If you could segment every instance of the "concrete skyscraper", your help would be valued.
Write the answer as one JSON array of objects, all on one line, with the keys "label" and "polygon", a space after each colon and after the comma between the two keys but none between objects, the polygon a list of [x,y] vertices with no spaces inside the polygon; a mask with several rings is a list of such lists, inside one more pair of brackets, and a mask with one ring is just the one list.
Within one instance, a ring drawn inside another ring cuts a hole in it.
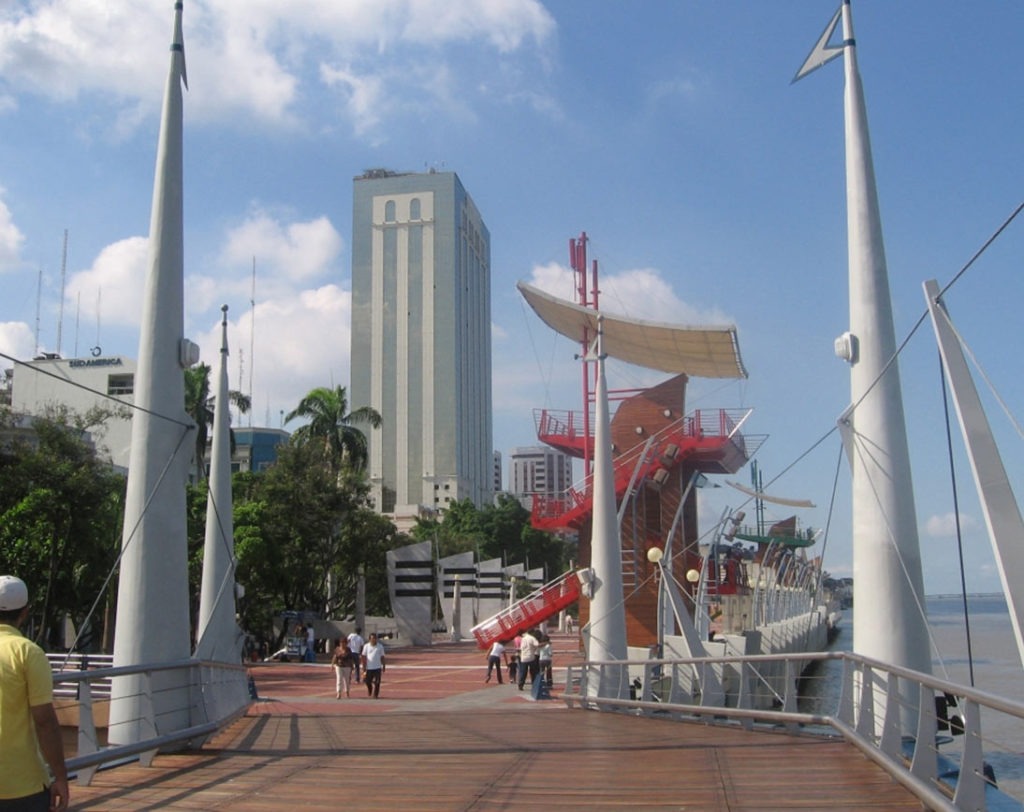
[{"label": "concrete skyscraper", "polygon": [[406,173],[372,170],[354,180],[352,255],[352,301],[351,406],[372,406],[384,418],[380,428],[361,427],[369,436],[369,472],[376,508],[400,521],[430,510],[443,511],[449,504],[467,497],[480,507],[493,499],[490,303],[490,237],[480,214],[455,172]]}]

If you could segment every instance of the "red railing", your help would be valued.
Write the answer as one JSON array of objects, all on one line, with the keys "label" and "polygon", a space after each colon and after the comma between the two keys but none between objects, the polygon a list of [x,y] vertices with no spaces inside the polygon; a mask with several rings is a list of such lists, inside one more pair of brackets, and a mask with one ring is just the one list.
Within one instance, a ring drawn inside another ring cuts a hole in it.
[{"label": "red railing", "polygon": [[522,632],[534,627],[576,602],[582,594],[582,586],[586,571],[570,571],[490,618],[473,627],[471,631],[481,649],[488,649],[496,640],[509,641]]},{"label": "red railing", "polygon": [[[747,462],[762,438],[757,439],[753,448],[750,439],[736,431],[739,417],[747,413],[725,410],[698,410],[671,424],[656,434],[643,459],[646,442],[638,444],[614,460],[614,486],[617,500],[624,495],[635,470],[637,483],[658,474],[660,468],[668,472],[683,461],[688,461],[694,469],[712,473],[731,473]],[[534,527],[545,530],[578,529],[592,510],[592,479],[589,475],[581,484],[558,496],[537,495],[533,497],[531,520]],[[537,423],[553,430],[559,426],[570,428],[579,422],[571,419],[548,420],[542,416]],[[541,437],[546,443],[557,445],[546,438]]]}]

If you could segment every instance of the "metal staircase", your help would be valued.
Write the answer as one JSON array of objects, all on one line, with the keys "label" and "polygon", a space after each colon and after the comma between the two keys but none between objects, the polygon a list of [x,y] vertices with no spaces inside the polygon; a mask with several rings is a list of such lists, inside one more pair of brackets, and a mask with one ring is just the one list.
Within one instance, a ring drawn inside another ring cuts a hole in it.
[{"label": "metal staircase", "polygon": [[591,570],[586,569],[568,572],[488,619],[470,629],[480,648],[487,649],[496,641],[508,641],[520,633],[536,626],[576,602],[584,592],[584,586],[590,583]]},{"label": "metal staircase", "polygon": [[[658,484],[664,483],[672,469],[683,462],[703,473],[733,473],[745,465],[764,438],[741,434],[738,428],[748,411],[738,412],[727,410],[698,410],[673,423],[654,436],[651,443],[640,444],[614,459],[614,482],[617,501],[621,501],[632,483],[637,484],[649,479]],[[544,530],[579,529],[592,512],[592,481],[588,476],[579,488],[572,488],[557,496],[534,495],[531,519],[533,527]],[[584,440],[578,429],[578,421],[559,413],[559,420],[540,415],[537,419],[539,440],[569,453],[577,452],[582,455]],[[592,448],[593,436],[587,440]]]}]

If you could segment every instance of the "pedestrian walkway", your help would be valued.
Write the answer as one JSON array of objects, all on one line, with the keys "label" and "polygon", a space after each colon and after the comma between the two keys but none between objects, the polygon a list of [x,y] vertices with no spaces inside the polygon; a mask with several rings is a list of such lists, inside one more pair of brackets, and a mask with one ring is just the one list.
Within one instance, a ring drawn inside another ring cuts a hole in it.
[{"label": "pedestrian walkway", "polygon": [[[379,700],[367,699],[363,685],[353,685],[352,699],[335,700],[332,670],[326,665],[259,664],[252,669],[261,698],[247,714],[197,751],[158,756],[150,767],[132,765],[98,773],[90,787],[71,787],[74,810],[241,810],[245,812],[304,809],[415,810],[503,810],[541,805],[554,810],[791,810],[919,810],[921,804],[869,761],[845,743],[775,733],[751,732],[610,713],[571,710],[557,700],[536,701],[511,685],[485,684],[486,656],[471,643],[391,650]],[[577,655],[574,639],[555,638],[556,684],[561,673],[556,666]]]}]

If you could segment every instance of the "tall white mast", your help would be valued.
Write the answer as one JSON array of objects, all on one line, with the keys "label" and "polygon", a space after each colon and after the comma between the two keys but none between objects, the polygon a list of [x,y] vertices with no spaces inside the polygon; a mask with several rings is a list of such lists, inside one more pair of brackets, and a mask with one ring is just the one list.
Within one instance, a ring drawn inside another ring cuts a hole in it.
[{"label": "tall white mast", "polygon": [[[182,25],[182,4],[175,2],[173,35],[156,162],[150,225],[148,270],[142,312],[137,370],[134,381],[134,410],[118,593],[114,662],[116,666],[188,659],[190,652],[186,509],[186,484],[194,443],[194,424],[185,411],[183,369],[197,360],[196,347],[183,337],[183,219],[182,88],[186,81]],[[141,677],[117,677],[112,689],[109,740],[117,744],[134,743],[154,734],[155,719],[179,729],[188,725],[187,678],[178,671],[154,673],[151,709]]]},{"label": "tall white mast", "polygon": [[[797,76],[797,80],[842,52],[845,66],[845,120],[850,330],[836,341],[836,352],[851,365],[851,406],[839,420],[852,473],[852,505],[854,576],[854,652],[930,674],[931,664],[924,608],[924,592],[917,524],[899,372],[895,358],[896,342],[880,215],[863,92],[857,64],[850,0],[846,0]],[[843,27],[842,45],[827,45],[841,15]],[[907,698],[904,727],[910,724],[909,713],[916,709],[916,698]]]},{"label": "tall white mast", "polygon": [[222,340],[214,414],[205,533],[205,540],[197,637],[196,658],[237,663],[241,655],[240,636],[235,620],[235,558],[234,554],[231,477],[230,423],[228,373],[227,304],[222,309]]},{"label": "tall white mast", "polygon": [[[603,317],[599,316],[597,335],[587,360],[597,364],[597,390],[596,394],[593,475],[593,510],[591,540],[591,567],[594,573],[590,612],[587,659],[594,661],[624,661],[627,657],[627,641],[622,572],[622,553],[616,505],[608,396],[603,347]],[[629,689],[624,667],[620,669],[602,669],[591,675],[587,683],[588,696],[607,698],[625,698]]]}]

